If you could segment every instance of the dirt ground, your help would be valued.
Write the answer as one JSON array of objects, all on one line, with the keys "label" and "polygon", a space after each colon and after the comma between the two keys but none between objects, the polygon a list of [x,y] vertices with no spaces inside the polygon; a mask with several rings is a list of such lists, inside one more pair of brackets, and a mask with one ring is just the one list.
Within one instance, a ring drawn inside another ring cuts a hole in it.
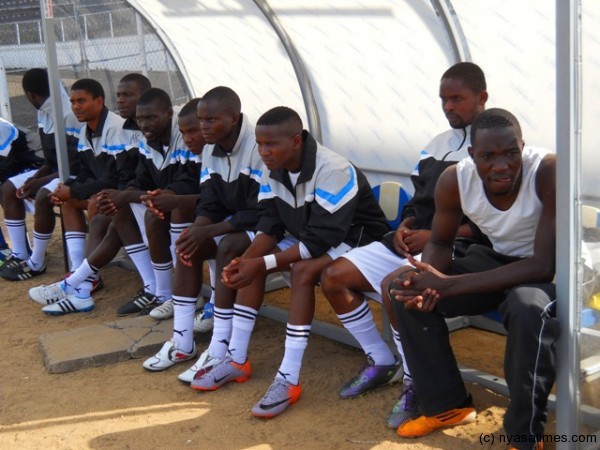
[{"label": "dirt ground", "polygon": [[[96,309],[90,313],[53,317],[42,314],[39,305],[28,299],[27,291],[30,287],[57,280],[64,272],[60,239],[55,237],[49,251],[49,266],[46,274],[29,281],[13,283],[0,279],[0,340],[3,344],[0,361],[0,449],[165,449],[188,448],[237,449],[505,449],[507,445],[498,443],[507,399],[476,385],[469,385],[478,413],[475,423],[438,432],[419,440],[403,440],[385,426],[387,415],[399,393],[400,385],[385,387],[355,400],[340,400],[336,390],[364,364],[364,358],[359,350],[316,336],[311,337],[301,375],[304,390],[301,400],[278,418],[265,421],[250,416],[250,408],[263,395],[273,378],[283,353],[284,325],[262,317],[257,322],[249,352],[254,371],[250,380],[242,384],[230,384],[215,392],[200,393],[179,382],[175,376],[192,364],[185,363],[161,373],[150,373],[143,370],[139,359],[107,366],[54,375],[47,372],[37,346],[37,338],[40,334],[115,320],[114,310],[132,296],[140,285],[136,274],[117,267],[109,267],[101,271],[106,287],[95,294]],[[468,329],[451,334],[459,363],[501,376],[504,338],[491,333]],[[317,318],[338,323],[322,297],[319,301]],[[284,289],[267,294],[267,302],[284,306],[288,292]],[[494,434],[495,444],[483,442],[484,437]],[[551,414],[548,432],[554,429],[554,413]],[[210,336],[200,336],[199,341],[207,343]],[[87,344],[73,341],[74,346]]]}]

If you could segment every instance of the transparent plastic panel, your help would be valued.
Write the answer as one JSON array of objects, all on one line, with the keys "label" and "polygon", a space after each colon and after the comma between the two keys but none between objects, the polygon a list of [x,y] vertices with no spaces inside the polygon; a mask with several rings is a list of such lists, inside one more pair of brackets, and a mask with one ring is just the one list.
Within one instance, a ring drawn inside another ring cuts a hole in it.
[{"label": "transparent plastic panel", "polygon": [[597,31],[600,24],[600,6],[596,1],[584,0],[582,4],[582,94],[581,98],[582,126],[581,172],[579,177],[581,184],[581,268],[579,272],[581,284],[578,301],[581,313],[579,343],[580,347],[581,369],[580,389],[581,397],[581,436],[586,438],[578,448],[595,449],[600,448],[600,352],[600,195],[598,171],[598,125],[600,118],[600,107],[597,100],[600,89],[600,42],[597,38]]}]

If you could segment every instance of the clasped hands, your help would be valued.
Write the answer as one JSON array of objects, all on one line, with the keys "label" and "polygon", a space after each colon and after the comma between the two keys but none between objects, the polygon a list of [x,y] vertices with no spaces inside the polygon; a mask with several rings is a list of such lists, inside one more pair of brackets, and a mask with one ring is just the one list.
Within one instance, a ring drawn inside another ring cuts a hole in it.
[{"label": "clasped hands", "polygon": [[429,264],[418,261],[408,255],[408,261],[413,267],[407,266],[406,269],[396,276],[388,286],[388,292],[390,300],[395,300],[403,303],[405,308],[418,310],[424,312],[431,312],[436,306],[445,291],[445,284],[448,277],[437,270]]}]

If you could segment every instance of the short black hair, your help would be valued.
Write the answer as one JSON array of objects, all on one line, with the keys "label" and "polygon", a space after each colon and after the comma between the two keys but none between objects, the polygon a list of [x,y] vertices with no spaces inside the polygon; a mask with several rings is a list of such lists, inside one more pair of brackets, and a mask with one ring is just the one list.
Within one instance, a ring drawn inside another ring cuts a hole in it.
[{"label": "short black hair", "polygon": [[278,106],[267,111],[258,119],[257,126],[262,126],[260,125],[268,126],[285,124],[290,126],[290,128],[294,134],[299,134],[302,132],[303,126],[302,120],[297,112],[288,107],[282,106]]},{"label": "short black hair", "polygon": [[47,70],[40,68],[32,68],[26,72],[23,76],[22,81],[22,85],[23,91],[32,93],[46,98],[50,96],[49,82]]},{"label": "short black hair", "polygon": [[142,74],[136,73],[129,73],[124,76],[120,79],[119,83],[133,82],[139,87],[141,92],[143,93],[150,89],[152,86],[150,81],[147,77]]},{"label": "short black hair", "polygon": [[476,131],[482,129],[498,128],[515,127],[519,139],[522,139],[522,131],[519,123],[516,117],[508,111],[500,108],[491,108],[478,114],[473,121],[470,132],[472,146],[475,141]]},{"label": "short black hair", "polygon": [[197,106],[201,99],[202,98],[194,98],[186,103],[181,109],[178,115],[178,117],[183,117],[192,114],[196,115],[197,111]]},{"label": "short black hair", "polygon": [[441,79],[454,79],[461,80],[465,86],[472,90],[473,92],[478,93],[487,89],[485,76],[481,68],[476,64],[469,62],[461,62],[452,66],[444,72]]},{"label": "short black hair", "polygon": [[236,92],[232,89],[228,87],[222,86],[218,86],[206,92],[202,97],[201,102],[210,102],[215,101],[221,104],[221,106],[228,110],[230,112],[239,114],[241,111],[241,101],[239,97]]},{"label": "short black hair", "polygon": [[87,78],[82,79],[78,80],[71,86],[71,91],[76,90],[82,90],[87,92],[92,95],[94,99],[101,97],[104,101],[105,97],[105,93],[103,88],[101,84],[96,80]]},{"label": "short black hair", "polygon": [[141,95],[138,101],[138,106],[146,106],[152,103],[157,103],[162,110],[167,110],[172,107],[172,103],[168,93],[163,90],[159,88],[151,88]]}]

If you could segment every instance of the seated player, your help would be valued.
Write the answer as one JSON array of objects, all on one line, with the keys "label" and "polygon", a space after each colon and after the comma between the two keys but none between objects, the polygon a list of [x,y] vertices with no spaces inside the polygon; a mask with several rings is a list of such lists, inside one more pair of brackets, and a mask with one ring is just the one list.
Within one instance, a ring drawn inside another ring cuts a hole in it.
[{"label": "seated player", "polygon": [[[30,150],[25,133],[19,130],[15,125],[0,117],[0,206],[2,203],[2,185],[10,178],[23,172],[37,169],[43,161]],[[0,270],[9,258],[11,254],[10,250],[1,229],[0,230]]]},{"label": "seated player", "polygon": [[[233,260],[223,271],[223,283],[238,290],[234,307],[233,328],[229,343],[212,341],[210,346],[220,345],[220,354],[211,354],[212,362],[195,375],[190,387],[200,391],[214,390],[231,381],[243,382],[250,376],[251,366],[246,354],[257,314],[263,300],[266,274],[275,270],[291,270],[291,297],[283,360],[273,382],[262,399],[252,409],[252,414],[259,417],[271,418],[281,413],[290,405],[297,401],[301,393],[299,380],[302,358],[307,345],[315,306],[315,285],[319,280],[322,269],[335,258],[352,248],[378,240],[390,229],[364,175],[343,157],[317,143],[303,127],[301,119],[295,111],[286,107],[277,107],[266,112],[257,122],[256,133],[259,154],[270,172],[264,172],[259,197],[261,217],[257,227],[258,235],[241,257]],[[287,231],[288,236],[281,240]]]},{"label": "seated player", "polygon": [[[100,83],[91,79],[80,79],[71,86],[71,108],[78,120],[84,124],[79,134],[77,148],[79,155],[80,166],[77,175],[59,184],[50,195],[52,203],[60,206],[69,256],[74,266],[80,264],[84,255],[88,219],[92,220],[97,211],[95,205],[95,196],[100,190],[119,186],[119,176],[127,177],[131,175],[131,171],[118,172],[116,162],[120,154],[125,154],[126,148],[122,132],[123,119],[106,108],[104,89]],[[32,257],[17,264],[4,268],[0,274],[3,278],[13,281],[25,280],[43,273],[46,267],[45,254],[47,243],[43,244],[44,253],[37,251],[34,243]],[[41,223],[51,223],[54,213],[51,209],[36,210],[36,216],[45,216]],[[34,228],[34,233],[40,234],[42,230]]]},{"label": "seated player", "polygon": [[[504,365],[510,400],[504,419],[504,429],[518,449],[543,448],[537,440],[544,432],[547,402],[555,377],[556,364],[555,343],[559,333],[559,323],[555,315],[555,287],[552,282],[555,269],[556,157],[546,150],[524,146],[521,129],[517,120],[509,111],[496,108],[480,113],[472,123],[470,157],[442,172],[435,193],[436,211],[429,241],[422,254],[421,262],[410,259],[410,264],[384,278],[382,289],[390,295],[407,362],[415,381],[414,386],[419,403],[420,415],[400,425],[397,430],[399,436],[412,438],[424,436],[440,428],[471,422],[477,416],[470,397],[466,390],[451,347],[445,317],[480,314],[498,309],[508,332]],[[464,257],[452,259],[452,250],[462,216],[466,215],[490,238],[493,248],[472,244]]]},{"label": "seated player", "polygon": [[[129,187],[123,190],[104,190],[100,193],[98,203],[103,214],[112,217],[112,222],[104,239],[72,275],[60,282],[31,289],[28,294],[35,301],[45,306],[42,311],[51,314],[61,314],[91,309],[95,306],[91,296],[92,280],[96,278],[99,270],[111,261],[122,246],[131,258],[139,272],[145,287],[136,297],[137,303],[131,302],[121,307],[117,314],[123,315],[139,312],[154,301],[156,284],[148,248],[145,243],[144,218],[145,208],[141,203],[141,198],[148,190],[169,189],[182,195],[197,192],[199,174],[196,157],[186,149],[167,93],[153,87],[140,97],[137,108],[137,121],[144,137],[140,144],[141,158],[136,171],[136,179],[131,181]],[[168,241],[162,241],[159,245],[168,245]],[[188,107],[186,114],[191,113]]]},{"label": "seated player", "polygon": [[[342,399],[354,398],[395,379],[393,367],[395,359],[390,349],[379,334],[369,307],[364,297],[364,292],[371,292],[370,296],[381,301],[380,285],[384,276],[392,270],[406,264],[406,256],[419,254],[429,238],[432,218],[435,212],[434,191],[439,175],[448,167],[468,156],[470,126],[476,115],[483,111],[488,97],[484,72],[474,63],[458,63],[446,70],[440,80],[439,92],[443,109],[451,128],[435,137],[421,152],[421,158],[412,176],[415,194],[402,210],[402,222],[396,231],[385,236],[383,240],[351,251],[343,255],[325,269],[321,278],[322,289],[341,322],[357,341],[367,356],[367,364],[351,379],[341,387],[339,394]],[[409,369],[403,358],[404,366],[403,389],[388,418],[388,427],[395,429],[403,422],[419,413]],[[465,238],[474,236],[475,228],[465,220],[458,232],[462,239],[456,249],[461,249],[469,243]],[[403,354],[402,348],[391,310],[387,304],[393,337],[399,354]]]},{"label": "seated player", "polygon": [[[178,262],[175,269],[173,302],[174,308],[173,334],[157,354],[144,362],[143,367],[150,371],[161,371],[193,358],[197,352],[193,334],[193,325],[196,301],[202,285],[202,265],[205,260],[216,259],[217,274],[235,257],[241,255],[250,244],[254,234],[253,230],[258,220],[257,201],[262,164],[257,152],[254,130],[246,115],[241,113],[241,100],[231,88],[220,86],[205,93],[198,105],[197,113],[203,136],[208,144],[202,154],[202,174],[200,182],[200,198],[197,206],[194,224],[184,231],[176,243]],[[215,283],[215,298],[213,338],[228,339],[231,333],[231,324],[235,291],[226,287],[217,279]],[[189,383],[208,355],[206,350],[196,364],[178,376],[180,380]],[[224,246],[223,238],[227,235],[236,236]]]},{"label": "seated player", "polygon": [[[12,249],[9,259],[2,269],[12,266],[22,265],[22,261],[31,260],[33,266],[40,268],[44,266],[45,255],[55,224],[55,217],[49,195],[59,184],[56,146],[54,134],[55,130],[47,71],[39,68],[27,70],[22,79],[22,87],[25,95],[29,102],[37,111],[37,121],[43,155],[43,164],[37,169],[32,169],[13,176],[2,184],[2,206],[4,210],[5,225]],[[79,168],[79,156],[77,150],[77,140],[81,125],[71,110],[70,99],[65,90],[61,89],[61,98],[69,164],[71,174],[76,175]],[[35,214],[35,231],[33,236],[34,252],[30,251],[25,223],[25,216],[27,212]],[[28,271],[28,277],[33,276],[33,272]],[[39,269],[40,274],[46,269]]]}]

